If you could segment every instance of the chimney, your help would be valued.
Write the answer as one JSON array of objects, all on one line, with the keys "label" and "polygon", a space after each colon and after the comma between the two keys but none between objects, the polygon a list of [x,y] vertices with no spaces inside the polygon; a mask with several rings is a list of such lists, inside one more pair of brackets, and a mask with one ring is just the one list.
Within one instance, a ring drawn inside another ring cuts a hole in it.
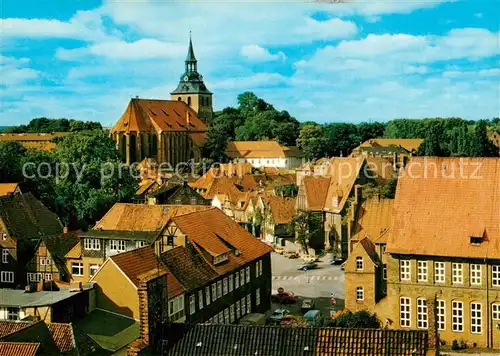
[{"label": "chimney", "polygon": [[361,203],[362,195],[362,186],[360,185],[355,185],[354,189],[355,191],[355,202],[356,204],[360,204]]}]

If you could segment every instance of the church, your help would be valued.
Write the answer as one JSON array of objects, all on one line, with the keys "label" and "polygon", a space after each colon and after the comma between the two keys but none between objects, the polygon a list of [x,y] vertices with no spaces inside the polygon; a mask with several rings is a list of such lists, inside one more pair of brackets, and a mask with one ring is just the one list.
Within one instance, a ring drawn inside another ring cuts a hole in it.
[{"label": "church", "polygon": [[121,117],[111,130],[111,135],[124,162],[129,165],[147,158],[154,158],[159,164],[168,163],[174,167],[177,163],[186,162],[190,159],[199,160],[201,155],[201,148],[206,138],[207,124],[212,120],[212,94],[205,86],[202,75],[197,71],[197,62],[190,37],[188,52],[185,62],[185,70],[176,89],[171,94],[170,100],[132,98]]}]

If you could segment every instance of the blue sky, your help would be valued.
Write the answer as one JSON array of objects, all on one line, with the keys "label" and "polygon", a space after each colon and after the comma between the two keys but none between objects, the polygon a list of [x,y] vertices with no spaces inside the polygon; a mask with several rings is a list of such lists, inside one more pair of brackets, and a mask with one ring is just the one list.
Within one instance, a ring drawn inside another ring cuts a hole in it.
[{"label": "blue sky", "polygon": [[258,1],[239,3],[223,0],[215,2],[185,1],[84,1],[0,0],[0,125],[18,125],[40,116],[100,121],[109,127],[119,118],[131,97],[169,98],[183,71],[190,29],[200,70],[208,87],[214,93],[215,109],[235,105],[237,94],[251,90],[280,109],[286,109],[301,121],[312,120],[319,122],[386,120],[402,117],[458,116],[473,119],[500,116],[500,50],[497,0],[458,2],[434,0],[365,1],[337,4],[291,1]]}]

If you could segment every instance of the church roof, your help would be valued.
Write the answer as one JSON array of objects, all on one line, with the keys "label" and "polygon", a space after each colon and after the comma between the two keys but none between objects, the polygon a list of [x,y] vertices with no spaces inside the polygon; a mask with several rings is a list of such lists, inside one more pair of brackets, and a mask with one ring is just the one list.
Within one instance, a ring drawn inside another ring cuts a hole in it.
[{"label": "church roof", "polygon": [[212,94],[206,87],[199,74],[199,73],[195,72],[196,78],[192,79],[193,74],[185,73],[185,76],[188,76],[189,80],[184,82],[182,78],[176,89],[171,93],[172,95],[177,94],[200,94],[198,93],[207,94]]},{"label": "church roof", "polygon": [[190,37],[188,53],[187,55],[186,62],[196,62],[196,60],[194,52],[191,38]]},{"label": "church roof", "polygon": [[121,132],[158,132],[162,131],[173,132],[205,132],[207,129],[206,125],[199,119],[197,113],[184,102],[180,101],[149,99],[136,99],[131,99],[124,113],[112,129],[110,133]]}]

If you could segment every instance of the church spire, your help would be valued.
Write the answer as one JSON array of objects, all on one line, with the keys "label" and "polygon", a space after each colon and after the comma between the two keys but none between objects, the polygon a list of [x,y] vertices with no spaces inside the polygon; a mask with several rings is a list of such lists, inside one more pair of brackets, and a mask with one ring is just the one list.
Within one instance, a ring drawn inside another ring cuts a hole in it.
[{"label": "church spire", "polygon": [[190,36],[188,52],[185,63],[186,65],[186,72],[192,72],[192,71],[196,72],[197,70],[197,60],[196,60],[193,48],[191,36],[191,32],[190,31]]}]

